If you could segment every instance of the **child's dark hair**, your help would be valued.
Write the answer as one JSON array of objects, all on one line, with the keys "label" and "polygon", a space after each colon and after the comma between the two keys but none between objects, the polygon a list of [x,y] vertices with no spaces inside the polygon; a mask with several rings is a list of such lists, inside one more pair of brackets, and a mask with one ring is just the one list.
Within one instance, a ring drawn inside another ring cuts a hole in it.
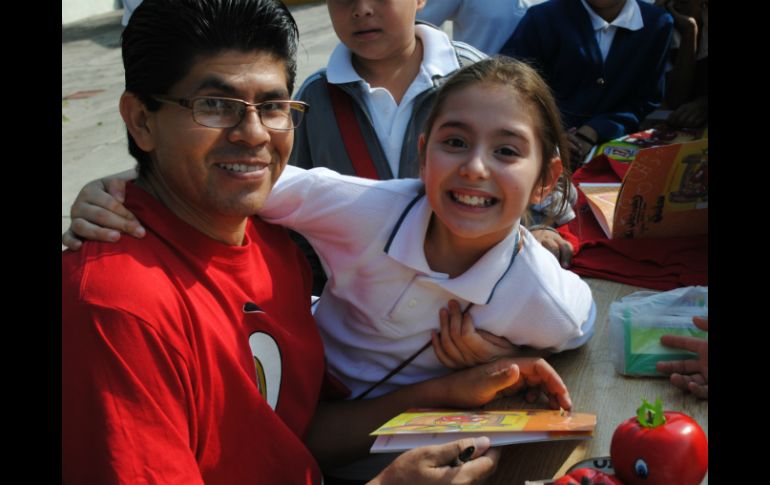
[{"label": "child's dark hair", "polygon": [[[298,29],[294,19],[285,5],[278,0],[145,0],[134,11],[122,35],[122,50],[125,75],[125,89],[138,97],[150,111],[157,111],[161,104],[150,96],[166,94],[172,86],[186,76],[192,66],[200,57],[212,55],[224,50],[258,51],[270,54],[285,64],[288,91],[292,93],[296,74],[296,49]],[[151,169],[149,155],[140,149],[129,133],[129,153],[137,159],[140,177]]]},{"label": "child's dark hair", "polygon": [[[541,141],[542,149],[542,163],[539,177],[541,185],[549,184],[548,161],[557,155],[562,159],[563,173],[552,191],[561,191],[564,196],[552,198],[553,204],[548,209],[549,223],[558,218],[568,209],[568,198],[570,178],[567,139],[563,127],[561,117],[551,90],[536,70],[525,63],[505,56],[495,56],[464,67],[451,76],[438,92],[432,109],[425,123],[423,133],[427,139],[436,120],[442,111],[447,98],[456,91],[475,84],[494,84],[508,86],[519,98],[534,108],[536,122],[535,133]],[[526,214],[522,222],[526,225],[529,221]]]}]

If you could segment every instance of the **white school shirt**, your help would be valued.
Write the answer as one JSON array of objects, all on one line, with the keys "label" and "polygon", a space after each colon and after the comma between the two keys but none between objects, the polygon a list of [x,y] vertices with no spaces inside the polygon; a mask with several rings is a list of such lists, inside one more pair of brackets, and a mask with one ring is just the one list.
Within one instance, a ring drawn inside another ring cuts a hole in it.
[{"label": "white school shirt", "polygon": [[489,55],[496,54],[513,33],[529,7],[543,2],[546,0],[429,0],[417,14],[418,19],[427,21],[439,26],[447,20],[452,20],[452,35],[453,39],[469,44]]},{"label": "white school shirt", "polygon": [[[353,398],[379,380],[430,340],[431,330],[439,330],[439,310],[456,298],[464,309],[472,301],[471,313],[476,327],[504,337],[515,344],[559,351],[582,345],[593,333],[593,300],[588,285],[573,273],[562,268],[556,259],[522,226],[523,248],[514,256],[514,242],[518,231],[514,230],[463,274],[456,278],[431,270],[424,255],[423,242],[432,213],[426,197],[417,195],[423,185],[418,179],[400,179],[377,181],[344,176],[325,168],[306,170],[287,166],[259,214],[264,220],[294,229],[307,238],[317,252],[329,278],[315,313],[324,343],[329,370],[351,390]],[[368,396],[375,397],[392,391],[402,386],[449,373],[428,348],[409,365]]]},{"label": "white school shirt", "polygon": [[636,0],[626,0],[625,4],[615,19],[609,23],[595,13],[585,0],[581,1],[589,16],[595,33],[595,37],[599,45],[603,60],[606,60],[610,48],[616,32],[618,28],[624,28],[633,31],[641,29],[644,26],[641,12]]},{"label": "white school shirt", "polygon": [[341,42],[331,54],[326,72],[328,83],[335,84],[356,82],[361,84],[365,102],[379,141],[395,178],[399,176],[400,159],[405,133],[413,111],[415,98],[421,93],[433,87],[433,76],[445,77],[460,67],[452,42],[444,32],[425,25],[415,25],[416,36],[422,41],[423,55],[419,73],[412,82],[402,98],[401,103],[397,104],[389,91],[381,87],[373,87],[356,72],[352,64],[352,52]]}]

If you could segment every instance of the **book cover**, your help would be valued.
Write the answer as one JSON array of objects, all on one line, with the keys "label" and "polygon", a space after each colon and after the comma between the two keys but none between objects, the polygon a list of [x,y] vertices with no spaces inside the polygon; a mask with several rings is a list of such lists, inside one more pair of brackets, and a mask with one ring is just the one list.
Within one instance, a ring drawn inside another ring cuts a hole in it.
[{"label": "book cover", "polygon": [[461,438],[483,436],[489,437],[493,446],[526,442],[578,439],[590,439],[596,426],[596,416],[592,414],[556,411],[552,410],[535,410],[473,411],[438,409],[411,409],[393,418],[372,433],[378,437],[371,449],[371,453],[404,451],[415,447],[449,442]]},{"label": "book cover", "polygon": [[640,150],[631,164],[623,180],[614,214],[612,238],[657,238],[699,235],[708,233],[708,138],[695,141],[654,147]]},{"label": "book cover", "polygon": [[[603,183],[581,183],[579,187],[599,224],[609,239],[638,238],[659,238],[701,235],[708,233],[708,138],[702,138],[695,140],[659,145],[642,148],[648,141],[635,147],[633,153],[628,153],[622,157],[615,152],[614,161],[628,164],[621,184]],[[616,143],[631,139],[638,143],[646,132],[620,138]],[[604,152],[612,151],[620,145],[606,144]],[[682,135],[669,139],[676,140],[689,138]],[[697,135],[693,132],[689,137]]]}]

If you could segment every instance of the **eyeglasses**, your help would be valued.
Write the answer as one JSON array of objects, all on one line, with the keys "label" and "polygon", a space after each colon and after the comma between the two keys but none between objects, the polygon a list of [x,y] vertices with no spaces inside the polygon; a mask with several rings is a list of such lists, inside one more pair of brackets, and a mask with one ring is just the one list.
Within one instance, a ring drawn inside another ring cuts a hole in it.
[{"label": "eyeglasses", "polygon": [[158,101],[178,105],[192,110],[193,120],[200,125],[213,128],[231,128],[240,124],[244,117],[249,106],[255,107],[261,122],[268,129],[279,131],[290,131],[298,127],[309,108],[309,104],[300,101],[272,100],[259,103],[250,103],[239,99],[215,97],[174,98],[158,95],[151,96]]}]

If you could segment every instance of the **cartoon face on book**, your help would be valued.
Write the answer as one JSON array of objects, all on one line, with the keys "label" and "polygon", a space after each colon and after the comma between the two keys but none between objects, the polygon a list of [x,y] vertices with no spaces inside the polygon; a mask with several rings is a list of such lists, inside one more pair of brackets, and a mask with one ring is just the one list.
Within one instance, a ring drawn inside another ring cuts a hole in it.
[{"label": "cartoon face on book", "polygon": [[438,414],[421,414],[410,419],[405,423],[398,426],[399,430],[403,432],[429,430],[432,432],[470,430],[482,427],[502,426],[505,416],[499,415],[487,414],[482,412],[475,414],[462,413],[446,415],[446,413]]},{"label": "cartoon face on book", "polygon": [[708,202],[708,149],[705,149],[701,155],[694,154],[684,157],[681,163],[685,164],[686,167],[679,181],[679,186],[669,194],[669,202],[681,203]]}]

